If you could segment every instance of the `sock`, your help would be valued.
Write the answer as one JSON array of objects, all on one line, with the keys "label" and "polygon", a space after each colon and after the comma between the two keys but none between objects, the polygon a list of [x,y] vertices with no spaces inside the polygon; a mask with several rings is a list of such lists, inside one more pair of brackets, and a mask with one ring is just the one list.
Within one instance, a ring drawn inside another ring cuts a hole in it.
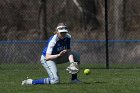
[{"label": "sock", "polygon": [[74,80],[77,79],[77,74],[72,74],[72,78],[70,79]]},{"label": "sock", "polygon": [[40,78],[42,79],[37,79],[32,81],[32,84],[50,84],[50,78]]}]

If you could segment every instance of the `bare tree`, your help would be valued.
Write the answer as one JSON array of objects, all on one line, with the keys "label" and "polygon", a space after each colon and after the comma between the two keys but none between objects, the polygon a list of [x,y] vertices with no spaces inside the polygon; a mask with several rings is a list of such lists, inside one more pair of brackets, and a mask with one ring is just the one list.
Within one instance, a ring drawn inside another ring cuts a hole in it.
[{"label": "bare tree", "polygon": [[46,27],[47,29],[47,22],[46,24],[47,20],[47,13],[46,15],[47,11],[46,7],[47,9],[46,4],[47,0],[41,0],[41,3],[39,13],[39,24],[41,33],[40,38],[44,40],[47,39],[48,35],[47,31]]},{"label": "bare tree", "polygon": [[[120,40],[124,39],[122,38],[124,31],[124,19],[123,21],[124,15],[124,0],[114,0],[114,4],[113,19],[114,26],[114,30],[113,32],[112,30],[113,34],[111,39]],[[114,59],[116,61],[117,59],[118,62],[122,62],[122,61],[124,57],[124,48],[123,50],[124,43],[122,43],[114,42],[113,46],[114,46],[113,50],[114,50],[113,58],[111,59]]]},{"label": "bare tree", "polygon": [[124,24],[123,26],[124,20],[123,21],[124,16],[124,0],[114,0],[114,34],[117,40],[118,39],[122,39],[122,38],[124,27],[123,28]]}]

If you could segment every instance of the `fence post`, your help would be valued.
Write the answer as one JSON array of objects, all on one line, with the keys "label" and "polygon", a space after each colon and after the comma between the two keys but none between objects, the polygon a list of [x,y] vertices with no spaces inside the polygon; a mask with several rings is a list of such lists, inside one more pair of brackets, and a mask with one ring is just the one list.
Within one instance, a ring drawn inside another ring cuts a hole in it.
[{"label": "fence post", "polygon": [[106,69],[109,69],[109,55],[108,42],[108,2],[107,1],[109,0],[105,0],[105,30],[106,44]]}]

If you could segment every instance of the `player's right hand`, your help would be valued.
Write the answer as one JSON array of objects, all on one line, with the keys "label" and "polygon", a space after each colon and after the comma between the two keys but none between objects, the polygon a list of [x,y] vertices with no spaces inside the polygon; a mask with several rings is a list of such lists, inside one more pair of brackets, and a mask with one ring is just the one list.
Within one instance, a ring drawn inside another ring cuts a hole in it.
[{"label": "player's right hand", "polygon": [[66,50],[64,50],[60,52],[59,55],[62,56],[68,51]]}]

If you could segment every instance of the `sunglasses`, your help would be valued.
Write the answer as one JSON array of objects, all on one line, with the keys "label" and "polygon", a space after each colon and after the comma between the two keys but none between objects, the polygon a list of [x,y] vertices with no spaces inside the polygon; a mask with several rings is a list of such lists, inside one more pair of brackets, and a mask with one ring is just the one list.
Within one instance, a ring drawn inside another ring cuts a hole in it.
[{"label": "sunglasses", "polygon": [[60,27],[56,29],[60,30],[68,30],[68,28],[66,27]]}]

